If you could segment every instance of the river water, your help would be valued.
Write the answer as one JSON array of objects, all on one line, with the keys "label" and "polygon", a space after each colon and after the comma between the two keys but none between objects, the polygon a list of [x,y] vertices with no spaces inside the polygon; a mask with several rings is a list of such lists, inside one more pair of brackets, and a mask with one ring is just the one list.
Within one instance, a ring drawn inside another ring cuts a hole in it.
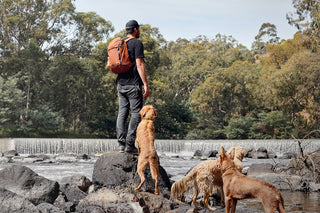
[{"label": "river water", "polygon": [[[195,150],[219,150],[222,143],[226,149],[233,145],[238,144],[244,147],[252,147],[256,149],[263,146],[279,155],[286,151],[297,152],[295,141],[258,141],[253,142],[245,141],[222,141],[216,142],[208,141],[157,141],[156,146],[160,160],[160,164],[166,171],[172,180],[178,180],[187,173],[189,169],[200,163],[202,160],[192,158],[193,154]],[[115,150],[116,146],[115,141],[108,141],[105,145],[102,141],[89,140],[90,147],[86,140],[81,141],[75,140],[67,144],[66,140],[59,139],[55,143],[50,140],[39,140],[35,142],[28,139],[23,141],[14,139],[14,144],[11,140],[5,147],[13,148],[23,155],[34,154],[42,154],[55,155],[63,153],[72,153],[76,154],[87,153],[89,154]],[[87,161],[83,160],[77,160],[76,162],[62,163],[55,162],[51,163],[25,163],[24,165],[29,167],[38,174],[52,180],[59,181],[64,177],[77,174],[84,175],[92,180],[93,167],[97,158],[93,158]],[[286,212],[305,213],[320,212],[320,193],[311,193],[283,191]],[[264,212],[261,203],[255,199],[238,201],[237,209],[260,213]],[[276,163],[271,159],[253,159],[245,158],[243,164],[244,167],[251,165],[253,163]],[[319,148],[320,141],[309,141],[304,144],[305,149],[315,150]],[[9,164],[0,164],[0,170],[11,165]],[[281,160],[281,164],[288,164],[289,160]]]}]

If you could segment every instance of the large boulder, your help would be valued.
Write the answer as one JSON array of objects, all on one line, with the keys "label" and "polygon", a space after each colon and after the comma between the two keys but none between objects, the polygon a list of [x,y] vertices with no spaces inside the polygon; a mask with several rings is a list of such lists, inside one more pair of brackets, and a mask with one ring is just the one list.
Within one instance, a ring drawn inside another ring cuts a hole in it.
[{"label": "large boulder", "polygon": [[36,206],[32,203],[23,197],[6,189],[2,188],[0,188],[0,212],[6,212],[25,213],[38,213],[40,212]]},{"label": "large boulder", "polygon": [[72,186],[80,189],[81,191],[86,192],[87,192],[89,187],[90,187],[92,183],[91,182],[86,176],[80,175],[75,175],[71,176],[63,177],[60,182],[60,185],[68,184]]},{"label": "large boulder", "polygon": [[289,190],[293,191],[297,190],[301,190],[301,177],[294,175],[279,174],[273,173],[267,173],[265,174],[261,174],[256,176],[255,178],[263,180],[272,184],[280,190]]},{"label": "large boulder", "polygon": [[296,157],[291,160],[288,166],[287,174],[293,175],[297,175],[301,176],[304,180],[311,181],[316,183],[320,183],[320,150],[317,150],[317,151],[311,154],[303,156]]},{"label": "large boulder", "polygon": [[0,187],[4,188],[17,194],[22,196],[33,203],[33,204],[37,205],[43,202],[52,203],[57,198],[59,191],[59,185],[57,182],[49,180],[37,174],[29,168],[24,166],[18,165],[14,165],[0,170]]},{"label": "large boulder", "polygon": [[58,208],[51,204],[47,203],[42,203],[38,205],[37,208],[39,209],[40,213],[64,213],[66,212]]},{"label": "large boulder", "polygon": [[117,213],[126,212],[131,213],[138,212],[142,212],[138,204],[135,200],[135,196],[132,192],[125,190],[114,190],[103,187],[99,189],[95,192],[91,193],[86,197],[80,201],[76,208],[77,212],[93,212],[93,210],[100,212],[113,212]]},{"label": "large boulder", "polygon": [[[92,181],[96,189],[103,187],[111,188],[112,189],[116,187],[125,187],[134,188],[138,186],[140,182],[140,178],[137,172],[137,163],[138,159],[137,156],[131,154],[115,152],[107,152],[102,155],[95,163],[93,172]],[[171,184],[167,174],[165,170],[159,164],[159,189],[160,193],[170,190]],[[143,191],[154,192],[154,180],[152,179],[149,166],[148,166],[144,173],[145,175],[146,181],[141,189]]]},{"label": "large boulder", "polygon": [[268,163],[264,164],[252,164],[248,170],[247,175],[247,176],[251,177],[255,177],[262,174],[270,173],[274,173],[273,169],[273,165]]}]

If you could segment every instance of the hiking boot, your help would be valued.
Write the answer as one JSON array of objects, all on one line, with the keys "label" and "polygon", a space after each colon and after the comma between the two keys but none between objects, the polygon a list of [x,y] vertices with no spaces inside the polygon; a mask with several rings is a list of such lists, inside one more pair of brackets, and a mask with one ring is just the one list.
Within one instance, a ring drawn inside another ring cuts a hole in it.
[{"label": "hiking boot", "polygon": [[127,142],[126,146],[124,151],[127,153],[136,154],[138,154],[138,149],[135,147],[134,142]]},{"label": "hiking boot", "polygon": [[118,142],[119,146],[118,145],[118,150],[120,153],[124,153],[125,147],[125,143],[123,142]]}]

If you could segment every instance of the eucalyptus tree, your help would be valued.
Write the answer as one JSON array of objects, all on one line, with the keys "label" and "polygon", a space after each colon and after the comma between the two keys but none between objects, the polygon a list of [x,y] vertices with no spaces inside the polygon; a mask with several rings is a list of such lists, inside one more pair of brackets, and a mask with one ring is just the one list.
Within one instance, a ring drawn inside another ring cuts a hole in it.
[{"label": "eucalyptus tree", "polygon": [[227,121],[232,117],[243,116],[251,112],[256,108],[255,95],[254,91],[257,87],[257,82],[259,73],[256,65],[245,61],[237,61],[230,67],[217,69],[213,76],[209,77],[195,89],[191,96],[191,100],[193,112],[197,112],[198,124],[199,122],[198,128],[203,129],[210,128],[216,131],[223,128]]},{"label": "eucalyptus tree", "polygon": [[320,100],[320,95],[319,93],[320,89],[319,80],[320,76],[319,67],[320,66],[319,61],[320,61],[319,54],[308,51],[302,51],[290,57],[290,59],[278,74],[278,79],[274,84],[276,91],[276,97],[279,104],[279,109],[291,117],[291,122],[294,124],[298,131],[297,136],[302,137],[309,131],[319,128],[320,116],[319,118]]},{"label": "eucalyptus tree", "polygon": [[294,26],[306,36],[304,40],[304,45],[314,51],[319,51],[320,47],[320,0],[292,0],[293,7],[295,8],[295,11],[287,14],[287,19],[289,23]]},{"label": "eucalyptus tree", "polygon": [[[45,125],[48,130],[53,128],[57,129],[56,123],[60,119],[62,114],[66,117],[65,121],[68,129],[72,122],[78,121],[74,117],[81,116],[81,121],[85,120],[82,112],[85,108],[80,103],[85,103],[86,96],[82,94],[84,90],[90,91],[90,83],[82,81],[92,79],[96,76],[94,63],[87,66],[85,57],[90,57],[94,46],[108,38],[109,34],[113,29],[112,24],[94,13],[81,13],[76,11],[74,6],[72,0],[30,0],[26,1],[16,0],[11,1],[3,0],[0,3],[0,58],[1,76],[5,79],[9,79],[12,75],[17,78],[16,87],[22,91],[24,103],[23,105],[17,104],[20,108],[19,122],[23,121],[28,127],[35,128],[35,123],[41,124],[39,115],[42,115],[42,120],[52,121],[52,125]],[[72,63],[71,71],[73,71],[71,79],[75,79],[72,84],[67,84],[69,87],[65,90],[65,94],[72,93],[78,89],[80,95],[70,96],[69,100],[60,102],[63,95],[61,92],[66,87],[52,87],[53,85],[58,86],[63,85],[64,80],[63,75],[59,76],[52,75],[51,69],[64,70],[67,65]],[[64,114],[70,112],[73,107],[76,115],[70,114],[73,119],[70,119],[69,114]],[[59,57],[64,58],[64,64],[56,62]],[[49,119],[50,115],[52,117],[56,116],[56,119]],[[89,70],[93,72],[85,72],[82,70]],[[52,111],[51,115],[44,113]],[[87,125],[81,123],[81,128]],[[77,61],[73,58],[82,58]],[[79,97],[83,99],[76,101]],[[76,125],[71,124],[71,126],[76,127]],[[80,76],[81,72],[84,76]]]},{"label": "eucalyptus tree", "polygon": [[252,43],[252,48],[255,54],[261,54],[265,53],[266,50],[265,49],[267,44],[275,44],[279,43],[280,38],[278,36],[277,29],[275,25],[270,23],[263,23],[260,28],[259,31],[259,33],[255,36],[255,40],[253,44]]}]

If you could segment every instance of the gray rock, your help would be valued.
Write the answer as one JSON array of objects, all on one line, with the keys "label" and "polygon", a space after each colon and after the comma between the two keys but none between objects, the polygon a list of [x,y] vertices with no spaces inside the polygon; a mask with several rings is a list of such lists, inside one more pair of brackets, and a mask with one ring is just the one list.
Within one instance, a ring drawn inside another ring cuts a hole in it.
[{"label": "gray rock", "polygon": [[10,158],[16,156],[18,156],[19,155],[16,150],[11,150],[4,152],[3,155]]},{"label": "gray rock", "polygon": [[70,185],[78,188],[84,192],[87,192],[89,187],[90,187],[92,183],[91,182],[88,178],[82,175],[72,175],[74,176],[63,177],[60,182],[60,185],[65,184],[70,184]]},{"label": "gray rock", "polygon": [[257,179],[259,179],[263,180],[272,184],[280,190],[292,190],[292,191],[296,190],[300,190],[301,186],[301,181],[302,181],[301,177],[294,175],[289,175],[272,173],[268,173],[266,174],[261,174],[256,176]]},{"label": "gray rock", "polygon": [[255,152],[252,154],[252,158],[255,159],[267,159],[268,158],[268,154],[265,152],[257,152],[259,151]]},{"label": "gray rock", "polygon": [[64,184],[60,185],[60,191],[66,196],[67,200],[68,201],[72,202],[76,204],[78,204],[80,200],[86,197],[87,195],[86,193],[81,190],[77,187],[71,185],[67,183],[68,184]]},{"label": "gray rock", "polygon": [[32,202],[33,204],[37,205],[43,202],[53,203],[58,195],[59,191],[59,185],[57,182],[49,180],[37,174],[29,168],[24,166],[18,165],[14,165],[0,170],[0,187],[4,188],[17,194]]},{"label": "gray rock", "polygon": [[0,164],[6,164],[10,162],[12,160],[10,158],[6,157],[0,157]]},{"label": "gray rock", "polygon": [[47,203],[42,203],[37,206],[38,210],[42,213],[65,213],[65,211],[63,211],[51,204]]},{"label": "gray rock", "polygon": [[0,212],[6,212],[25,213],[39,213],[39,211],[35,205],[21,196],[6,189],[2,188],[0,188]]},{"label": "gray rock", "polygon": [[193,157],[201,157],[203,154],[204,153],[200,150],[196,150],[193,155]]},{"label": "gray rock", "polygon": [[[138,186],[140,182],[140,178],[137,173],[137,156],[125,153],[113,152],[107,152],[100,157],[95,163],[93,172],[92,181],[96,189],[103,187],[111,188],[120,187],[125,187],[134,188]],[[165,170],[159,164],[159,189],[160,193],[167,191],[171,189],[171,184],[167,174]],[[145,170],[145,175],[146,181],[140,190],[154,193],[154,180],[152,179],[149,166]]]},{"label": "gray rock", "polygon": [[[106,213],[107,212],[139,212],[139,210],[135,210],[131,204],[135,202],[135,195],[130,192],[131,191],[121,190],[115,190],[109,189],[104,187],[90,194],[79,202],[78,206],[76,208],[77,212],[88,212],[89,208],[92,212],[94,208],[96,212],[100,212],[102,208]],[[92,207],[99,207],[98,209]],[[141,212],[141,207],[140,210]]]},{"label": "gray rock", "polygon": [[271,164],[252,164],[249,168],[247,174],[247,176],[252,177],[259,176],[257,175],[269,173],[274,173],[273,170],[273,165]]},{"label": "gray rock", "polygon": [[75,204],[72,202],[67,201],[67,198],[66,200],[65,195],[59,195],[55,201],[54,201],[53,205],[58,208],[64,211],[65,212],[74,212],[75,208]]}]

